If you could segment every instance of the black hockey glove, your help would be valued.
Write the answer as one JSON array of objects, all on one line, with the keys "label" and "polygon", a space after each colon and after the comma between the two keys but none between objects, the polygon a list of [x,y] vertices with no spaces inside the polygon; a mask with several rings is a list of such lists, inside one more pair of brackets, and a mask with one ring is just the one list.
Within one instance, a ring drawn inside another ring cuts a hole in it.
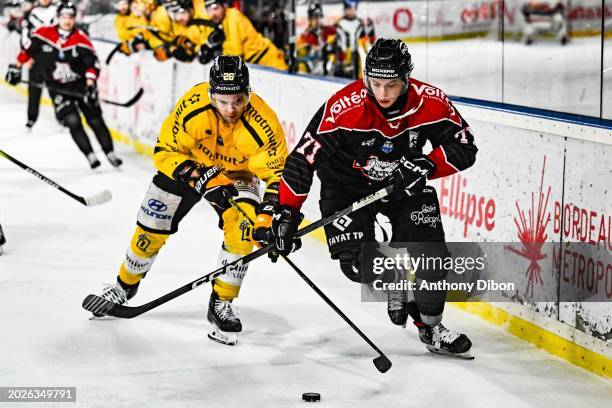
[{"label": "black hockey glove", "polygon": [[417,155],[410,158],[402,157],[398,166],[394,171],[392,176],[393,188],[393,198],[400,199],[412,196],[421,192],[426,184],[427,176],[435,171],[435,163],[423,155]]},{"label": "black hockey glove", "polygon": [[206,42],[200,48],[198,54],[198,59],[201,64],[206,64],[222,53],[222,45],[225,40],[225,35],[221,26],[219,25],[209,36]]},{"label": "black hockey glove", "polygon": [[98,91],[96,83],[95,82],[89,85],[86,85],[83,99],[85,104],[91,107],[95,106],[98,102]]},{"label": "black hockey glove", "polygon": [[226,38],[223,30],[221,24],[212,31],[204,45],[211,49],[221,49],[222,45]]},{"label": "black hockey glove", "polygon": [[275,252],[285,256],[293,251],[297,251],[301,246],[301,240],[294,237],[303,218],[303,214],[298,210],[292,207],[284,205],[279,205],[275,207],[273,216],[271,229],[273,242],[275,246]]},{"label": "black hockey glove", "polygon": [[274,209],[278,204],[278,196],[274,196],[261,202],[256,209],[256,219],[252,236],[253,240],[267,244],[270,242],[270,238],[272,222],[272,218],[274,213]]},{"label": "black hockey glove", "polygon": [[238,196],[238,192],[231,179],[224,175],[219,168],[215,166],[205,167],[198,166],[195,162],[187,160],[176,168],[173,175],[175,179],[192,187],[201,195],[221,214],[226,210],[232,207],[227,198]]},{"label": "black hockey glove", "polygon": [[14,86],[21,82],[22,75],[21,72],[21,67],[18,66],[14,64],[10,64],[8,68],[8,70],[5,77],[6,82]]}]

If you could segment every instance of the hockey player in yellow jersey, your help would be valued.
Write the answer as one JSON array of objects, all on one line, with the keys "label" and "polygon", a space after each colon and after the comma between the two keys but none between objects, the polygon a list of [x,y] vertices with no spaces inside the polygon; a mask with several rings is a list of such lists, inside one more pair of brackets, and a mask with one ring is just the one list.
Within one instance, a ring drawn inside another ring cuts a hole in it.
[{"label": "hockey player in yellow jersey", "polygon": [[195,9],[191,0],[163,0],[162,5],[154,14],[151,21],[154,31],[155,36],[149,42],[150,47],[153,49],[155,58],[160,61],[164,61],[172,57],[183,62],[191,62],[196,57],[196,53],[200,45],[204,43],[207,38],[205,32],[211,28],[199,24],[195,24],[203,15],[203,9],[199,12]]},{"label": "hockey player in yellow jersey", "polygon": [[207,63],[218,54],[229,55],[239,55],[248,63],[256,64],[284,70],[288,69],[283,52],[276,47],[271,41],[255,30],[250,20],[237,9],[228,7],[225,0],[204,0],[205,10],[208,18],[213,22],[222,26],[218,28],[207,28],[206,41],[200,49],[199,56],[200,62]]},{"label": "hockey player in yellow jersey", "polygon": [[145,27],[149,25],[149,20],[153,11],[157,8],[157,0],[115,0],[113,5],[117,12],[114,23],[117,36],[121,43],[118,48],[118,51],[126,55],[141,51],[147,48],[151,33]]},{"label": "hockey player in yellow jersey", "polygon": [[[163,124],[154,151],[154,162],[158,171],[155,175],[138,213],[136,230],[119,271],[116,284],[105,288],[101,297],[121,305],[135,295],[141,280],[149,271],[159,251],[169,237],[177,231],[181,220],[203,196],[217,212],[224,237],[218,260],[219,266],[235,261],[253,250],[254,241],[264,238],[271,223],[271,211],[278,199],[278,189],[280,178],[288,152],[283,130],[275,113],[258,95],[250,92],[248,69],[239,56],[218,56],[210,69],[209,81],[195,86],[181,98]],[[235,344],[242,325],[234,310],[232,302],[238,295],[248,264],[232,269],[214,280],[207,317],[211,327],[209,338],[226,344]],[[250,218],[256,220],[254,227],[227,201],[230,196]],[[264,198],[260,199],[260,180],[265,183]]]}]

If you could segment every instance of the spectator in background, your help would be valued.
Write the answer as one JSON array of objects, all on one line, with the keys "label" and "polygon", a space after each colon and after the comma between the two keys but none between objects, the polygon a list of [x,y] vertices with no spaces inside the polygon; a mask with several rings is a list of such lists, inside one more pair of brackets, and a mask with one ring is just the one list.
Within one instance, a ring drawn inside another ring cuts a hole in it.
[{"label": "spectator in background", "polygon": [[308,12],[308,25],[306,29],[298,38],[296,44],[296,48],[298,64],[298,71],[303,72],[321,75],[331,75],[335,71],[333,65],[335,60],[334,55],[334,43],[336,31],[334,27],[322,25],[323,13],[322,8],[319,2],[314,2],[309,5]]},{"label": "spectator in background", "polygon": [[[27,1],[22,3],[22,9],[24,12],[24,19],[22,23],[21,40],[21,49],[25,50],[29,48],[32,41],[31,37],[33,32],[40,27],[56,24],[57,20],[56,16],[57,8],[50,0],[38,0],[37,5],[31,8],[32,2]],[[28,79],[30,83],[28,86],[28,100],[26,128],[30,130],[38,119],[40,101],[42,93],[42,89],[39,85],[43,83],[44,79],[43,67],[33,59],[32,63],[28,65],[29,70]]]},{"label": "spectator in background", "polygon": [[113,6],[117,11],[117,15],[115,19],[115,27],[118,39],[122,42],[118,50],[125,55],[129,55],[149,48],[148,44],[151,34],[146,28],[150,23],[151,15],[158,6],[157,0],[115,0]]},{"label": "spectator in background", "polygon": [[338,64],[335,75],[338,76],[356,79],[361,77],[362,68],[362,61],[376,39],[373,22],[368,18],[361,20],[357,15],[358,0],[343,0],[344,14],[336,24],[336,44]]},{"label": "spectator in background", "polygon": [[204,0],[206,18],[219,25],[215,27],[206,27],[206,40],[200,49],[199,56],[200,62],[205,63],[210,62],[216,55],[239,55],[248,63],[257,64],[284,70],[289,69],[284,58],[284,53],[275,46],[270,39],[266,38],[256,30],[251,22],[237,9],[228,7],[224,0]]},{"label": "spectator in background", "polygon": [[261,13],[261,17],[255,26],[259,32],[274,43],[279,49],[283,49],[287,44],[288,41],[287,36],[287,22],[285,18],[285,14],[280,4],[275,3],[271,6],[266,6]]}]

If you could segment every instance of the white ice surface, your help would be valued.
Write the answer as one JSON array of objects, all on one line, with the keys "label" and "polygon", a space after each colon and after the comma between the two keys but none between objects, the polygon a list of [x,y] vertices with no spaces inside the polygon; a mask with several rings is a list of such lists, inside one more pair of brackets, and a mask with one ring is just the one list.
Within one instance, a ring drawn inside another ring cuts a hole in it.
[{"label": "white ice surface", "polygon": [[[301,393],[311,391],[322,393],[321,407],[590,407],[606,407],[612,399],[611,383],[538,349],[470,315],[449,307],[444,320],[449,327],[465,332],[473,339],[476,361],[455,360],[431,354],[421,344],[414,329],[403,330],[390,324],[384,304],[361,303],[359,288],[345,279],[320,242],[306,240],[304,249],[291,257],[393,361],[392,369],[381,375],[371,363],[376,354],[286,265],[261,259],[252,264],[240,295],[241,316],[245,328],[236,347],[223,346],[206,339],[204,317],[210,286],[203,286],[133,320],[91,321],[79,305],[87,293],[99,293],[102,282],[113,282],[134,227],[136,212],[154,171],[150,160],[121,145],[116,148],[126,164],[117,172],[104,159],[99,171],[91,171],[67,132],[57,125],[49,108],[43,106],[41,118],[31,133],[25,133],[25,99],[3,85],[0,89],[0,147],[77,194],[88,195],[109,188],[115,197],[109,204],[87,208],[5,160],[0,159],[0,220],[9,241],[0,259],[0,386],[76,386],[78,407],[302,407]],[[145,303],[214,269],[221,238],[212,209],[201,203],[184,220],[179,231],[163,249],[132,304]],[[12,406],[51,406],[43,404],[8,404]]]}]

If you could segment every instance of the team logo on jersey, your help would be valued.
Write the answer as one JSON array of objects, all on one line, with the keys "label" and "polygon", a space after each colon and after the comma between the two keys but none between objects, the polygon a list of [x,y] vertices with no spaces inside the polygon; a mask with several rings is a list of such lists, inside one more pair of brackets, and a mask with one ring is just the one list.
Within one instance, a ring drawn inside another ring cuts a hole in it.
[{"label": "team logo on jersey", "polygon": [[352,223],[352,219],[347,215],[345,215],[333,221],[332,225],[342,232],[345,231],[348,226]]},{"label": "team logo on jersey", "polygon": [[372,155],[366,160],[365,164],[361,164],[356,159],[353,164],[353,168],[360,170],[364,176],[370,179],[377,181],[381,181],[389,177],[398,166],[398,161],[386,161],[378,159],[378,157]]},{"label": "team logo on jersey", "polygon": [[387,154],[393,151],[394,150],[394,146],[392,142],[390,141],[385,141],[381,149],[382,152]]},{"label": "team logo on jersey", "polygon": [[362,142],[361,146],[369,146],[369,147],[373,146],[374,142],[375,142],[376,138],[373,138]]},{"label": "team logo on jersey", "polygon": [[150,199],[147,204],[153,210],[159,212],[163,212],[167,210],[167,205],[160,201],[155,199]]},{"label": "team logo on jersey", "polygon": [[42,49],[42,52],[49,53],[53,52],[53,47],[47,44],[44,44],[41,49]]},{"label": "team logo on jersey", "polygon": [[56,67],[52,74],[52,78],[58,82],[65,83],[72,82],[79,78],[79,75],[73,71],[68,63],[56,62]]},{"label": "team logo on jersey", "polygon": [[441,223],[440,215],[435,205],[431,205],[423,204],[421,209],[410,213],[410,218],[414,223],[415,225],[426,224],[433,228],[436,228],[438,223]]}]

